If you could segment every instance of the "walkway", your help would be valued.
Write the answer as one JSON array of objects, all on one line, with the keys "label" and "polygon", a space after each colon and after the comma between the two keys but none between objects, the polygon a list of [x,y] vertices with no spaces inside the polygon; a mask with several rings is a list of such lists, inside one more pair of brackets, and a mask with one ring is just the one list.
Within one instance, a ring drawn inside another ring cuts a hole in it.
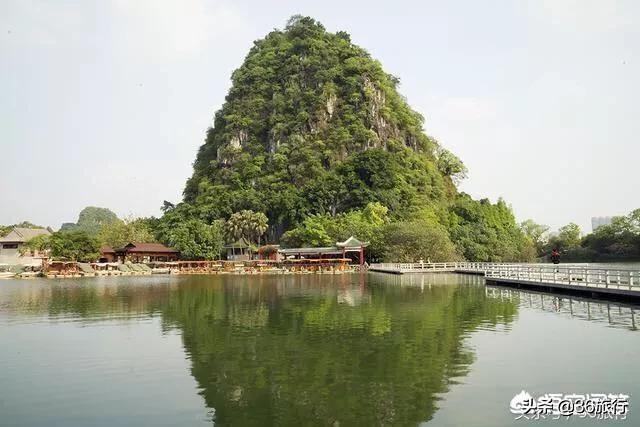
[{"label": "walkway", "polygon": [[543,264],[473,263],[469,262],[460,262],[456,263],[390,263],[372,264],[368,270],[396,274],[415,273],[446,272],[484,275],[487,283],[549,291],[583,294],[600,297],[610,297],[626,299],[640,299],[640,270],[636,269],[594,267],[585,264],[565,264],[561,265]]}]

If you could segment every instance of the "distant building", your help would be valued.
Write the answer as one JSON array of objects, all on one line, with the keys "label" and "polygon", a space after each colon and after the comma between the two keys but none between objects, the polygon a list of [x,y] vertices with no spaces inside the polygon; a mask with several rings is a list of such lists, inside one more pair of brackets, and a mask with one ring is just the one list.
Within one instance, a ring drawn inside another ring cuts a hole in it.
[{"label": "distant building", "polygon": [[613,217],[609,216],[604,216],[606,217],[592,217],[591,220],[592,227],[592,231],[594,231],[599,227],[605,225],[610,225],[612,222]]},{"label": "distant building", "polygon": [[24,265],[40,263],[42,258],[49,255],[45,252],[30,251],[21,255],[21,249],[26,242],[35,237],[42,235],[50,235],[51,233],[46,229],[36,229],[15,227],[12,231],[0,239],[0,263],[5,264],[19,264]]},{"label": "distant building", "polygon": [[136,263],[143,262],[166,262],[177,261],[179,257],[179,251],[168,247],[160,243],[130,243],[122,248],[113,250],[109,252],[110,247],[103,247],[104,252],[101,252],[101,259],[108,260],[115,253],[115,260],[123,262],[132,262]]}]

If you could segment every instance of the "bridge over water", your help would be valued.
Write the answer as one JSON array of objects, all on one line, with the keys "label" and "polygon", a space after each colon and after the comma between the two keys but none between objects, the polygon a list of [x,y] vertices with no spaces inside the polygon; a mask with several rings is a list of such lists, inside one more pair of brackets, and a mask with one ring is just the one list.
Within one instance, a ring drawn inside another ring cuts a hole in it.
[{"label": "bridge over water", "polygon": [[577,294],[605,298],[640,300],[640,269],[635,269],[619,267],[613,268],[594,266],[587,264],[564,264],[560,265],[548,264],[495,263],[461,262],[451,263],[387,263],[371,264],[368,270],[394,274],[417,273],[440,273],[447,272],[454,273],[483,275],[488,283],[492,284],[562,293]]}]

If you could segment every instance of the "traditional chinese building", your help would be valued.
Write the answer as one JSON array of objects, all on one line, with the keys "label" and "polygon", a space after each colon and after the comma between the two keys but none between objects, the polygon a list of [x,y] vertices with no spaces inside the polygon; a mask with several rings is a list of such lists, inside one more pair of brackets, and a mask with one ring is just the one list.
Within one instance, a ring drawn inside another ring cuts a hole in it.
[{"label": "traditional chinese building", "polygon": [[115,251],[112,247],[108,246],[102,246],[100,249],[101,258],[100,256],[100,262],[114,262],[117,260]]},{"label": "traditional chinese building", "polygon": [[344,242],[336,242],[336,246],[322,247],[290,248],[279,250],[285,259],[318,259],[339,258],[344,259],[351,258],[351,260],[357,262],[362,266],[364,263],[364,249],[368,246],[368,242],[362,242],[352,236]]},{"label": "traditional chinese building", "polygon": [[364,250],[369,244],[368,242],[364,242],[360,241],[353,236],[343,242],[337,242],[336,245],[340,250],[341,248],[343,259],[350,253],[358,253],[358,260],[360,265],[364,265]]},{"label": "traditional chinese building", "polygon": [[[136,263],[141,262],[164,262],[177,261],[179,257],[179,251],[168,247],[160,243],[130,243],[122,248],[114,250],[115,254],[115,260],[123,262],[127,262],[127,261]],[[108,255],[106,252],[102,255]]]}]

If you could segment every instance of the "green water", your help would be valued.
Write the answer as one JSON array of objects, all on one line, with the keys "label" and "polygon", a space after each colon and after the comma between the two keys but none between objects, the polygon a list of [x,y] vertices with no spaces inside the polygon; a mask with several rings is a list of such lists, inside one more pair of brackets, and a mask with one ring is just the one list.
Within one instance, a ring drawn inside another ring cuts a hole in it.
[{"label": "green water", "polygon": [[[482,278],[449,274],[393,276],[373,273],[359,275],[233,276],[167,276],[57,280],[0,280],[0,425],[56,426],[121,425],[362,425],[497,426],[540,422],[516,420],[509,410],[510,399],[524,388],[532,394],[555,393],[624,393],[632,395],[628,419],[615,424],[640,425],[634,398],[640,395],[640,336],[636,330],[636,308],[624,305],[565,298],[485,286]],[[546,422],[577,425],[598,425],[596,420],[572,419]]]}]

